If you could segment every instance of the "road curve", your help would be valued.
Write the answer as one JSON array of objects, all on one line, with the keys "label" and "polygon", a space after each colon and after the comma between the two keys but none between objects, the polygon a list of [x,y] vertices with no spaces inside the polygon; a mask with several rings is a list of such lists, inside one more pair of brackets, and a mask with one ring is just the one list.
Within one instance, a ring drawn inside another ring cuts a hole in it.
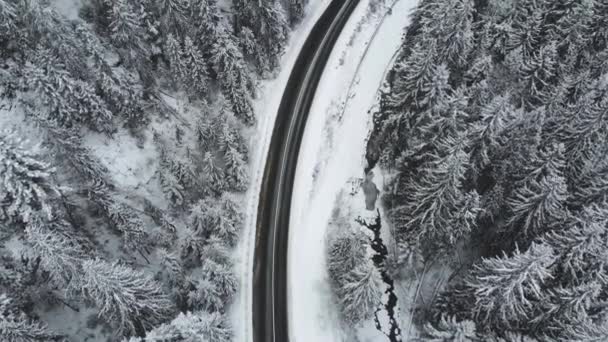
[{"label": "road curve", "polygon": [[311,107],[316,89],[333,47],[348,19],[360,0],[333,0],[312,29],[297,59],[284,92],[280,105],[270,144],[260,192],[255,241],[253,275],[253,342],[288,342],[287,254],[290,207],[298,155],[309,111]]}]

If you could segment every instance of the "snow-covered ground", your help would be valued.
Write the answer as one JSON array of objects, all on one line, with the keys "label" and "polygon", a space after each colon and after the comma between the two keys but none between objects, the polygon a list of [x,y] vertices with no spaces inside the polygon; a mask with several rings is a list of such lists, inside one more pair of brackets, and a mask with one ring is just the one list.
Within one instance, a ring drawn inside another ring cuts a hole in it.
[{"label": "snow-covered ground", "polygon": [[274,125],[284,90],[294,65],[302,47],[312,28],[332,0],[310,0],[307,9],[307,14],[301,23],[292,33],[291,38],[281,62],[281,68],[276,78],[262,82],[259,97],[255,103],[255,111],[258,118],[258,123],[250,139],[251,160],[250,165],[251,182],[246,197],[246,217],[242,240],[237,249],[237,260],[240,277],[239,297],[233,306],[232,317],[235,330],[235,341],[247,342],[252,340],[252,278],[254,247],[259,196],[265,164]]},{"label": "snow-covered ground", "polygon": [[[381,8],[374,14],[369,14],[370,0],[363,0],[349,21],[335,47],[322,78],[308,121],[299,157],[293,196],[289,240],[289,259],[288,263],[289,289],[290,338],[292,342],[304,341],[327,342],[342,341],[346,339],[337,322],[337,315],[332,305],[325,262],[325,234],[336,197],[352,177],[363,177],[365,145],[371,125],[371,117],[385,73],[400,44],[404,26],[408,24],[408,12],[417,4],[417,0],[399,0],[386,4],[392,7],[392,14],[385,8]],[[358,335],[364,341],[384,341],[383,334],[367,330],[367,334]]]}]

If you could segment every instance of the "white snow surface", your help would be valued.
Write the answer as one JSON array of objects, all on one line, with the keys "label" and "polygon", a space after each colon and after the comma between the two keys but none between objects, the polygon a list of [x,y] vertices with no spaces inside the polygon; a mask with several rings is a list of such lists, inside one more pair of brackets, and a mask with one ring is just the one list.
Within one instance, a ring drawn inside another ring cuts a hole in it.
[{"label": "white snow surface", "polygon": [[[304,136],[298,162],[290,222],[288,258],[290,341],[295,342],[321,342],[348,341],[347,333],[341,330],[331,296],[325,262],[325,235],[337,195],[345,188],[352,177],[362,177],[365,164],[365,148],[372,122],[371,117],[378,100],[378,91],[382,84],[387,70],[401,42],[404,27],[409,23],[409,13],[418,0],[398,0],[390,4],[393,14],[382,8],[374,15],[368,15],[370,0],[362,0],[347,24],[333,51],[316,93]],[[379,332],[374,334],[366,328],[370,334],[358,334],[362,341],[386,341],[385,337]]]},{"label": "white snow surface", "polygon": [[243,236],[237,250],[237,268],[240,280],[239,295],[232,308],[232,321],[235,328],[235,341],[244,342],[252,341],[253,337],[252,324],[252,298],[253,262],[257,215],[259,197],[265,165],[274,126],[283,93],[294,65],[303,45],[312,28],[332,0],[311,0],[307,7],[307,14],[297,28],[293,31],[288,45],[281,61],[281,69],[276,78],[262,82],[259,92],[260,96],[255,103],[255,112],[258,118],[258,122],[249,142],[251,154],[250,170],[251,180],[246,196],[246,215]]}]

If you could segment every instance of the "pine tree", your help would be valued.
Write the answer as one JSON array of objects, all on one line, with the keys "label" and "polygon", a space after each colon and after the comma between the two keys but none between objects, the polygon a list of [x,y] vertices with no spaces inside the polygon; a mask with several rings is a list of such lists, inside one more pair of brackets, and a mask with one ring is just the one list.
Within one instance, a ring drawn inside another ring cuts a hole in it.
[{"label": "pine tree", "polygon": [[13,3],[3,0],[0,3],[0,45],[4,46],[9,43],[16,34],[17,30],[17,20],[16,15],[17,11]]},{"label": "pine tree", "polygon": [[232,265],[228,263],[223,263],[221,264],[209,259],[203,260],[202,270],[204,275],[203,278],[211,282],[214,286],[216,290],[220,295],[221,300],[224,305],[231,303],[237,291],[238,281],[232,269]]},{"label": "pine tree", "polygon": [[160,263],[166,276],[166,282],[172,285],[177,285],[182,283],[185,281],[184,276],[184,271],[178,256],[175,252],[170,252],[163,248],[160,248],[158,252],[160,259]]},{"label": "pine tree", "polygon": [[499,138],[513,120],[520,115],[515,113],[516,109],[509,103],[509,99],[504,96],[497,96],[481,109],[480,119],[473,124],[472,133],[472,158],[475,168],[478,173],[482,171],[491,164],[495,155],[499,149]]},{"label": "pine tree", "polygon": [[3,341],[10,342],[34,342],[63,341],[64,337],[49,331],[45,325],[30,319],[23,313],[10,309],[11,301],[3,292],[0,296],[0,337]]},{"label": "pine tree", "polygon": [[220,289],[215,284],[212,280],[202,278],[194,282],[194,289],[188,293],[188,301],[189,307],[198,310],[203,310],[209,312],[219,312],[225,310],[225,306]]},{"label": "pine tree", "polygon": [[246,160],[242,153],[236,148],[230,145],[226,150],[224,155],[224,159],[226,167],[226,172],[228,177],[228,183],[231,188],[237,191],[244,191],[247,187],[249,181],[248,177]]},{"label": "pine tree", "polygon": [[274,0],[270,1],[249,1],[237,0],[235,3],[235,14],[236,24],[239,29],[244,26],[252,30],[260,47],[263,57],[255,59],[266,63],[257,66],[261,72],[271,71],[278,67],[280,57],[284,50],[288,37],[289,26],[280,2]]},{"label": "pine tree", "polygon": [[602,0],[598,0],[593,2],[593,14],[591,18],[590,28],[591,36],[593,40],[593,44],[596,51],[600,51],[608,47],[608,3]]},{"label": "pine tree", "polygon": [[81,290],[86,299],[99,309],[99,316],[113,325],[119,334],[142,334],[147,330],[164,321],[172,315],[174,310],[171,300],[161,291],[160,286],[142,273],[117,263],[111,264],[97,259],[83,261],[83,271],[81,275]]},{"label": "pine tree", "polygon": [[301,21],[305,14],[305,9],[307,2],[306,0],[291,0],[289,4],[289,17],[290,23],[292,27],[299,23]]},{"label": "pine tree", "polygon": [[66,222],[59,222],[53,225],[45,224],[39,219],[30,223],[26,229],[27,243],[32,247],[35,258],[40,258],[40,267],[49,273],[58,288],[68,291],[72,287],[77,285],[70,282],[80,274],[80,265],[82,261],[87,255],[81,246],[69,236],[69,232],[56,228],[68,225]]},{"label": "pine tree", "polygon": [[527,319],[543,296],[542,286],[552,278],[549,268],[554,260],[554,251],[548,246],[533,243],[526,252],[522,252],[516,249],[511,256],[505,254],[501,257],[488,258],[475,265],[471,274],[466,280],[466,289],[473,294],[476,299],[474,306],[470,308],[474,320],[483,327],[511,330],[516,329],[527,323]]},{"label": "pine tree", "polygon": [[188,70],[187,75],[188,84],[196,91],[192,92],[197,94],[200,99],[206,97],[208,90],[208,79],[207,64],[201,52],[190,37],[186,37],[184,40],[183,54],[184,62]]},{"label": "pine tree", "polygon": [[395,68],[396,78],[389,100],[390,105],[396,107],[402,107],[413,102],[417,107],[419,101],[424,98],[429,89],[430,85],[439,65],[437,63],[436,58],[437,54],[436,45],[432,40],[415,46],[411,53],[405,61],[397,64]]},{"label": "pine tree", "polygon": [[219,30],[211,49],[211,56],[210,61],[216,78],[219,82],[222,89],[222,93],[229,102],[235,115],[246,123],[251,124],[254,122],[254,113],[250,98],[253,93],[253,82],[249,75],[241,53],[237,46],[234,37],[228,33],[226,28]]},{"label": "pine tree", "polygon": [[514,7],[511,26],[508,30],[508,37],[506,43],[507,52],[521,49],[521,55],[523,59],[527,59],[533,56],[535,51],[537,51],[542,38],[543,28],[543,23],[542,12],[538,7],[535,1],[527,0],[520,0]]},{"label": "pine tree", "polygon": [[380,275],[370,262],[358,265],[347,273],[344,277],[341,287],[338,291],[338,296],[340,303],[340,309],[344,318],[351,326],[355,326],[359,323],[373,317],[373,314],[381,302],[381,293],[380,289],[381,283]]},{"label": "pine tree", "polygon": [[562,174],[564,165],[563,146],[559,145],[540,152],[538,160],[531,162],[535,165],[527,170],[528,177],[521,186],[516,189],[507,201],[511,215],[508,224],[519,225],[524,235],[532,238],[545,231],[550,229],[556,224],[561,222],[566,211],[566,200],[568,196],[566,181]]},{"label": "pine tree", "polygon": [[448,63],[452,66],[458,68],[463,67],[468,61],[468,55],[472,49],[473,45],[473,33],[472,28],[473,20],[473,16],[475,12],[474,1],[470,0],[452,0],[448,1],[428,1],[422,4],[419,9],[422,13],[420,23],[424,29],[422,35],[424,39],[433,40],[437,40],[437,52],[442,62]]},{"label": "pine tree", "polygon": [[133,54],[138,55],[144,53],[146,48],[145,43],[145,32],[144,32],[140,14],[137,12],[132,3],[127,0],[102,0],[107,7],[106,17],[109,23],[107,28],[111,42],[121,51],[121,55],[127,62],[132,62],[137,58]]},{"label": "pine tree", "polygon": [[36,91],[41,98],[35,100],[48,109],[48,115],[43,116],[50,121],[67,128],[75,127],[79,124],[84,124],[96,131],[109,133],[113,130],[112,115],[104,101],[98,96],[91,85],[81,80],[73,78],[48,51],[40,51],[37,56],[34,63],[26,65],[22,82],[24,87]]},{"label": "pine tree", "polygon": [[99,183],[93,183],[88,191],[88,196],[90,200],[98,206],[101,212],[107,220],[111,227],[122,233],[125,245],[129,248],[140,252],[145,251],[148,241],[147,232],[144,226],[144,222],[140,216],[133,208],[114,197],[109,193],[109,189],[103,184]]},{"label": "pine tree", "polygon": [[56,155],[56,159],[66,161],[71,169],[81,176],[82,180],[101,184],[110,185],[109,172],[107,168],[97,159],[93,155],[92,151],[83,144],[81,133],[76,129],[62,128],[42,120],[39,123],[45,134],[48,142]]},{"label": "pine tree", "polygon": [[418,175],[407,181],[402,191],[406,196],[405,203],[391,211],[390,215],[398,227],[398,234],[406,237],[415,245],[428,244],[431,250],[450,247],[467,232],[471,231],[475,226],[479,198],[474,194],[467,194],[462,188],[462,183],[468,166],[469,156],[464,150],[464,142],[448,137],[437,144],[440,149],[447,152],[445,158],[435,153],[428,156],[428,162],[424,164]]},{"label": "pine tree", "polygon": [[198,341],[202,338],[211,342],[231,342],[233,333],[226,318],[219,313],[187,312],[186,314],[181,313],[169,324],[165,324],[149,332],[145,338],[145,342],[187,341]]},{"label": "pine tree", "polygon": [[425,325],[425,332],[427,336],[425,340],[433,342],[446,342],[450,341],[455,342],[471,342],[482,341],[477,336],[475,323],[471,321],[458,321],[453,317],[448,317],[442,316],[436,327],[430,324]]},{"label": "pine tree", "polygon": [[24,140],[18,136],[16,131],[6,130],[0,133],[0,173],[1,177],[0,188],[0,209],[12,220],[28,222],[36,212],[41,212],[49,218],[53,215],[51,200],[59,193],[59,188],[53,180],[54,170],[49,164],[42,159],[41,152],[37,147],[29,148]]},{"label": "pine tree", "polygon": [[546,91],[550,84],[553,83],[556,76],[557,60],[557,54],[556,47],[553,43],[542,47],[529,58],[522,67],[520,72],[522,78],[525,83],[525,95],[529,98],[528,103],[533,106],[543,102],[547,95]]}]

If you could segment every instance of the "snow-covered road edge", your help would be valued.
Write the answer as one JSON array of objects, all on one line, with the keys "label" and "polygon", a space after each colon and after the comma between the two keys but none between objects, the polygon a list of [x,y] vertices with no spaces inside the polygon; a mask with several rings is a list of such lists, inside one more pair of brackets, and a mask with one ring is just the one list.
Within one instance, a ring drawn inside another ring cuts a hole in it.
[{"label": "snow-covered road edge", "polygon": [[[344,339],[330,305],[331,299],[325,264],[325,234],[336,196],[351,177],[362,177],[365,164],[365,144],[371,125],[369,110],[375,104],[377,91],[385,76],[386,68],[391,62],[401,42],[402,33],[410,10],[417,4],[417,0],[398,0],[390,16],[370,18],[368,22],[358,28],[357,23],[365,17],[369,1],[362,1],[350,20],[334,49],[320,83],[307,125],[300,152],[293,193],[288,256],[290,335],[291,341],[337,342]],[[353,34],[357,35],[355,39],[350,39]]]},{"label": "snow-covered road edge", "polygon": [[265,165],[275,122],[283,93],[294,65],[304,43],[312,28],[332,0],[311,0],[307,8],[308,13],[298,27],[293,31],[285,53],[281,61],[281,69],[276,78],[262,82],[262,86],[259,92],[260,96],[255,102],[255,111],[258,117],[258,122],[254,134],[250,139],[249,145],[252,151],[250,162],[250,185],[246,195],[245,206],[245,222],[240,243],[237,247],[237,265],[239,280],[239,294],[232,308],[232,322],[235,329],[235,341],[244,342],[249,342],[253,340],[252,327],[252,302],[253,268],[257,215],[260,189],[262,184]]}]

